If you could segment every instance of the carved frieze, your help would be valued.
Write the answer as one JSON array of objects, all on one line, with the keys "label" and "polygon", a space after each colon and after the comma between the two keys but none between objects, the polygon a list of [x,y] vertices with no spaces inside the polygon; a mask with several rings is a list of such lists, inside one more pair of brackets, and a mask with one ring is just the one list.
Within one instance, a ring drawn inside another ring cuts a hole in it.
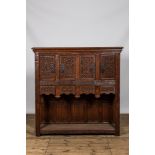
[{"label": "carved frieze", "polygon": [[61,86],[60,90],[61,88],[61,94],[75,94],[75,86]]},{"label": "carved frieze", "polygon": [[55,87],[53,86],[40,86],[40,94],[46,94],[47,95],[51,94],[55,95]]},{"label": "carved frieze", "polygon": [[93,86],[80,86],[80,94],[92,94],[90,93],[94,94],[95,92],[95,87]]},{"label": "carved frieze", "polygon": [[106,94],[111,93],[115,93],[115,87],[101,87],[100,89],[100,93],[108,93]]}]

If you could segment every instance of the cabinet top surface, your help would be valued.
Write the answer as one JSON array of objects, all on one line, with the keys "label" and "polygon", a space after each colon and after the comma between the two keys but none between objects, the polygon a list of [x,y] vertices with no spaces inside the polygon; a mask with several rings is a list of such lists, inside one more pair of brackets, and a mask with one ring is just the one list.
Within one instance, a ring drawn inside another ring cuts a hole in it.
[{"label": "cabinet top surface", "polygon": [[41,52],[39,51],[43,52],[47,52],[51,51],[49,52],[56,51],[65,51],[69,52],[70,50],[70,52],[77,51],[79,52],[82,51],[80,52],[85,51],[106,51],[104,50],[109,51],[113,50],[113,52],[116,51],[116,52],[120,52],[123,48],[124,47],[34,47],[31,49],[35,52]]}]

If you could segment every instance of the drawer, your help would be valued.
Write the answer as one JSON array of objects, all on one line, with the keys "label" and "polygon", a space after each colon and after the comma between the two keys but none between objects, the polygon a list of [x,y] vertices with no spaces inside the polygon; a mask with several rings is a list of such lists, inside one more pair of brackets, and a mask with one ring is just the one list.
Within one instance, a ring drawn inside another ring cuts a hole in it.
[{"label": "drawer", "polygon": [[90,85],[95,86],[111,86],[115,85],[115,80],[98,80],[88,81],[72,80],[65,80],[67,81],[59,80],[55,81],[49,80],[41,80],[40,83],[40,85],[48,85],[46,86],[50,85],[57,86],[62,85],[66,86],[64,85],[69,86],[69,85],[74,86],[81,86],[79,85],[84,86],[88,85],[92,86]]},{"label": "drawer", "polygon": [[40,94],[43,94],[47,95],[51,94],[55,95],[55,86],[40,86]]},{"label": "drawer", "polygon": [[59,87],[60,91],[60,94],[67,94],[65,95],[71,94],[75,94],[75,86],[61,86]]},{"label": "drawer", "polygon": [[95,86],[80,86],[80,94],[95,94]]},{"label": "drawer", "polygon": [[101,86],[100,89],[100,93],[105,93],[106,94],[113,93],[114,95],[115,91],[115,87],[113,86]]}]

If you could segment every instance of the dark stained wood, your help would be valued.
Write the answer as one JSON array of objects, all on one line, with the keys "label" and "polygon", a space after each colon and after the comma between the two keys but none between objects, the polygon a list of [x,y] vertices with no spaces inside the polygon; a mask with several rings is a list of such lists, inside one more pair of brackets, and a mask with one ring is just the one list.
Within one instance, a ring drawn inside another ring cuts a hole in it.
[{"label": "dark stained wood", "polygon": [[84,123],[86,124],[41,124],[41,134],[114,134],[115,132],[115,128],[110,124],[109,123],[95,124],[91,123],[93,124]]},{"label": "dark stained wood", "polygon": [[114,107],[115,114],[115,118],[116,116],[115,121],[115,125],[116,131],[115,133],[118,137],[120,134],[120,55],[119,53],[115,55],[116,59],[116,86],[115,86],[117,94],[116,92],[116,95],[114,105],[115,109]]},{"label": "dark stained wood", "polygon": [[111,53],[111,50],[115,50],[113,51],[120,50],[118,51],[122,50],[123,47],[32,47],[33,51],[43,50],[43,52],[46,52],[46,50],[50,50],[48,51],[54,50],[54,51],[58,50],[59,53],[61,51],[59,50],[64,51],[82,51],[80,52],[85,51],[97,51],[101,50],[101,51],[105,50],[109,50]]},{"label": "dark stained wood", "polygon": [[59,47],[49,48],[38,47],[36,48],[32,48],[35,53],[35,87],[36,97],[35,101],[36,113],[36,136],[40,136],[40,134],[45,134],[49,133],[54,134],[89,134],[111,134],[120,135],[120,85],[120,53],[123,47],[73,47],[57,48]]},{"label": "dark stained wood", "polygon": [[36,126],[35,124],[36,128],[36,136],[40,136],[40,109],[41,111],[40,106],[40,101],[41,99],[40,94],[39,90],[40,92],[39,85],[39,79],[40,81],[39,74],[39,54],[37,51],[35,54],[35,104],[36,102],[35,106],[35,110],[36,116],[35,118],[36,122],[35,120]]}]

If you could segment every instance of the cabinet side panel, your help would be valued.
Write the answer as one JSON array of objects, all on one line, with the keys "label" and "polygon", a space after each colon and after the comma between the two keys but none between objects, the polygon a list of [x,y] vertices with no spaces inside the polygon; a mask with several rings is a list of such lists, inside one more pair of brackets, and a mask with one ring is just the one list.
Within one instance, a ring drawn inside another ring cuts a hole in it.
[{"label": "cabinet side panel", "polygon": [[115,53],[116,65],[116,85],[115,87],[116,91],[114,104],[114,108],[115,122],[115,126],[116,130],[115,135],[120,135],[120,55],[118,52],[116,55]]},{"label": "cabinet side panel", "polygon": [[35,122],[36,132],[36,136],[40,136],[40,109],[41,111],[40,106],[40,101],[41,97],[40,99],[39,84],[39,54],[37,51],[35,54]]}]

